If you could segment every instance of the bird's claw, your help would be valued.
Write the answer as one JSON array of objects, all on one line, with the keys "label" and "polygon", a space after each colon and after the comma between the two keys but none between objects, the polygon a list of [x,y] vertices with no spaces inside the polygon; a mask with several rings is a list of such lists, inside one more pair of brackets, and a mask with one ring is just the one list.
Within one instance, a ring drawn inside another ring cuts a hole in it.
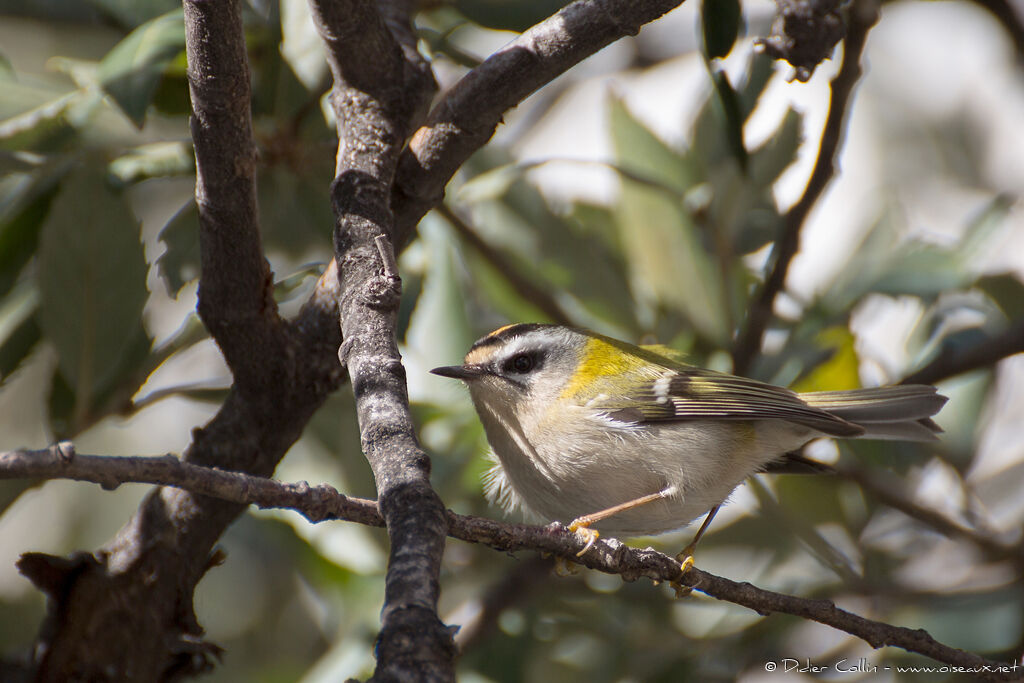
[{"label": "bird's claw", "polygon": [[675,557],[680,563],[680,578],[670,583],[675,592],[677,599],[688,596],[693,591],[693,587],[684,585],[681,582],[682,578],[694,567],[694,557],[693,559],[694,543],[685,548]]},{"label": "bird's claw", "polygon": [[598,540],[600,536],[599,532],[590,528],[587,522],[576,519],[567,528],[575,534],[579,539],[585,543],[583,549],[576,553],[576,557],[582,557],[594,544]]}]

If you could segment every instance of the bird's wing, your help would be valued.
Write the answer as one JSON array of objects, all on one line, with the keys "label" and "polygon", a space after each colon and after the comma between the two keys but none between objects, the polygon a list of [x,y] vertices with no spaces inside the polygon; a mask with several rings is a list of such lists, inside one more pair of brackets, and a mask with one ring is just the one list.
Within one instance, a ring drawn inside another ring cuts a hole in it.
[{"label": "bird's wing", "polygon": [[698,368],[679,366],[664,364],[660,373],[622,383],[622,378],[607,377],[591,396],[588,405],[601,409],[614,419],[639,423],[699,420],[747,420],[778,419],[800,424],[830,435],[848,437],[862,435],[864,429],[821,408],[810,406],[790,390],[754,380]]}]

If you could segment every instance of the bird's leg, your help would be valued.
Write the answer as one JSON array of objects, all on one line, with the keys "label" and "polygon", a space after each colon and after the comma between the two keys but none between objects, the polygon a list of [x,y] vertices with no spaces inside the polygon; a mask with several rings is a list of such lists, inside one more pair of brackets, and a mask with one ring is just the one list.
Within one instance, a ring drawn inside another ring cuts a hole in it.
[{"label": "bird's leg", "polygon": [[576,554],[578,558],[585,554],[593,545],[599,537],[599,533],[589,527],[591,525],[615,515],[657,500],[673,495],[677,490],[675,486],[669,486],[661,491],[638,498],[592,513],[577,518],[567,527],[585,542],[584,548]]},{"label": "bird's leg", "polygon": [[[683,549],[680,553],[676,555],[676,559],[681,562],[681,574],[680,578],[688,572],[694,565],[693,554],[697,544],[709,526],[720,507],[720,504],[715,506],[709,511],[690,544]],[[671,584],[675,589],[677,597],[683,597],[691,592],[692,588],[681,585],[680,581],[676,581]]]}]

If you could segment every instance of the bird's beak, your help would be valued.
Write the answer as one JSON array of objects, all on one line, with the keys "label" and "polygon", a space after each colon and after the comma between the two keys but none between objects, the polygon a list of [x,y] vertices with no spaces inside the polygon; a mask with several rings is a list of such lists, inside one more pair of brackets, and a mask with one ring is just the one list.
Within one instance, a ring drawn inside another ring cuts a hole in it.
[{"label": "bird's beak", "polygon": [[462,366],[444,366],[435,368],[429,371],[437,375],[467,381],[478,378],[486,374],[485,370],[481,367],[477,365],[464,365]]}]

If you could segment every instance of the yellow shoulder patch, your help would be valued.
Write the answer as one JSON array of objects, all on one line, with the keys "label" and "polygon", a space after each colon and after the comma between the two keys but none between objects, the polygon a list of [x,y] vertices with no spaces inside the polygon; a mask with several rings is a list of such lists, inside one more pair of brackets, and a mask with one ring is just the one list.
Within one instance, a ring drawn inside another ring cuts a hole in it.
[{"label": "yellow shoulder patch", "polygon": [[594,391],[600,391],[604,383],[599,380],[605,377],[619,375],[634,375],[646,373],[645,367],[651,367],[647,361],[600,338],[590,338],[585,345],[576,372],[566,384],[561,395],[564,398],[580,395],[586,395]]}]

